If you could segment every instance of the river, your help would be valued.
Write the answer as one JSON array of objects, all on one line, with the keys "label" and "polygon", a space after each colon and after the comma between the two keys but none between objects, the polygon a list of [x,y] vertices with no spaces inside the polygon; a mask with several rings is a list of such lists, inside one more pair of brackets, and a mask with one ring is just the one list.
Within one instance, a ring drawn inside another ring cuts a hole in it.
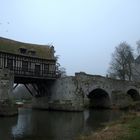
[{"label": "river", "polygon": [[86,135],[92,133],[90,132],[94,132],[100,128],[103,127],[103,124],[111,121],[116,120],[126,112],[121,111],[113,110],[115,111],[109,110],[86,110],[83,112],[68,112],[50,111],[34,110],[27,108],[19,108],[19,114],[18,116],[10,117],[0,117],[0,140],[72,140],[81,135]]}]

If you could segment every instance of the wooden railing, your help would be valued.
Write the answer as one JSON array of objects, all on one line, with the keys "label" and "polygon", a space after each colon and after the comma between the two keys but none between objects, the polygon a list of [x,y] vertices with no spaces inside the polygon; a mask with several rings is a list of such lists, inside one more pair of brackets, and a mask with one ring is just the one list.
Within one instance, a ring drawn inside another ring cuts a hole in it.
[{"label": "wooden railing", "polygon": [[14,76],[23,77],[28,77],[32,78],[30,77],[36,78],[34,77],[38,78],[36,77],[41,78],[45,78],[43,79],[50,78],[56,78],[57,77],[55,71],[44,71],[46,70],[35,71],[35,69],[30,69],[26,70],[26,71],[21,68],[15,67],[9,69],[14,72]]}]

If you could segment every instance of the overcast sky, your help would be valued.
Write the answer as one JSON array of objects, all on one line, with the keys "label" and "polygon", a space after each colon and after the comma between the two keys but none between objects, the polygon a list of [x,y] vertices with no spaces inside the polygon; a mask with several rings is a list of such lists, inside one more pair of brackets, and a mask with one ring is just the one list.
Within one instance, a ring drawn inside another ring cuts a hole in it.
[{"label": "overcast sky", "polygon": [[111,58],[111,54],[114,50],[114,47],[118,45],[120,42],[125,41],[131,45],[135,47],[136,41],[140,40],[140,0],[0,0],[0,36],[20,41],[29,43],[44,44],[51,44],[55,46],[56,54],[60,57],[59,61],[62,66],[66,68],[68,75],[74,75],[75,72],[83,71],[90,74],[106,75],[109,64]]}]

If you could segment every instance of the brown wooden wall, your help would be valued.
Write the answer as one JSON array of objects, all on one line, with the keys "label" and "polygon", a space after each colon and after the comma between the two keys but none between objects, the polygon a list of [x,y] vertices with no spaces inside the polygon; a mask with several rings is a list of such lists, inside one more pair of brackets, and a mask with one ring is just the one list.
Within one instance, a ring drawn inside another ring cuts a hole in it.
[{"label": "brown wooden wall", "polygon": [[56,76],[56,62],[55,60],[43,59],[38,58],[34,57],[25,56],[21,55],[17,55],[3,52],[0,52],[0,68],[8,68],[12,71],[13,71],[15,76],[19,76],[34,77],[43,77],[44,79],[47,78],[55,78]]}]

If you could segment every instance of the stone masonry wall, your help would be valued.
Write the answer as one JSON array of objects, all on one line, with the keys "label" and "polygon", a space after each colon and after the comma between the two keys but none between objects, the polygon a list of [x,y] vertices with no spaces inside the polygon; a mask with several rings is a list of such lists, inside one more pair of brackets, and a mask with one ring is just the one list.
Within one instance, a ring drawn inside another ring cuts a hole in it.
[{"label": "stone masonry wall", "polygon": [[75,78],[76,77],[63,77],[65,78],[61,78],[57,80],[56,81],[52,87],[51,88],[51,96],[49,104],[49,108],[52,109],[62,110],[75,111],[79,111],[83,110],[83,96],[78,87],[77,82]]},{"label": "stone masonry wall", "polygon": [[11,72],[7,69],[0,69],[0,116],[9,116],[17,114],[18,112],[16,105],[13,103],[12,98],[12,93],[13,89],[14,79],[12,72]]},{"label": "stone masonry wall", "polygon": [[12,98],[12,94],[11,96],[12,93],[14,81],[13,74],[7,69],[0,69],[0,99],[1,101],[5,100],[9,100],[7,99]]},{"label": "stone masonry wall", "polygon": [[76,78],[79,84],[79,88],[80,86],[82,91],[83,91],[85,99],[89,100],[87,96],[88,96],[90,92],[96,89],[101,89],[105,91],[106,91],[109,96],[110,100],[110,106],[111,108],[115,106],[116,107],[120,108],[124,108],[128,106],[132,101],[132,98],[127,94],[128,90],[133,89],[140,93],[140,84],[135,82],[129,81],[131,82],[127,81],[112,79],[105,77],[97,75],[91,75],[84,73],[76,73]]},{"label": "stone masonry wall", "polygon": [[[41,97],[34,100],[38,101],[36,105],[41,107],[42,108],[50,109],[54,110],[81,111],[83,110],[85,106],[89,106],[90,101],[91,101],[88,97],[89,93],[90,93],[95,90],[96,89],[101,89],[107,93],[108,96],[106,101],[105,98],[102,98],[102,102],[107,104],[103,106],[110,106],[110,108],[116,107],[120,108],[127,107],[128,105],[132,100],[128,94],[127,93],[128,90],[133,89],[137,90],[140,94],[140,87],[138,83],[125,81],[110,79],[106,77],[94,75],[90,75],[83,73],[76,73],[76,75],[74,76],[70,76],[62,78],[57,79],[50,87],[49,91],[50,93],[50,97]],[[94,99],[97,101],[97,105],[99,101],[101,102],[98,98],[98,100]]]}]

